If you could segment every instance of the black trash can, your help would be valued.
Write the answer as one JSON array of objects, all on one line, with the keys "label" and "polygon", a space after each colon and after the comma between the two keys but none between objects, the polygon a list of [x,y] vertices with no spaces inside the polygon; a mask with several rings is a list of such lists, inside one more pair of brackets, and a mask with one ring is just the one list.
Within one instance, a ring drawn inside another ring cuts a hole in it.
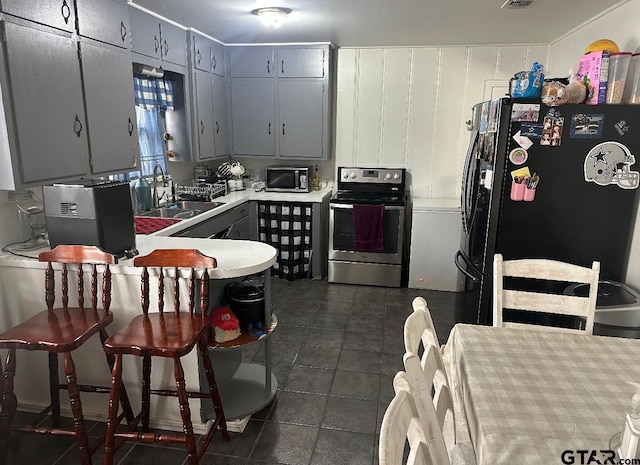
[{"label": "black trash can", "polygon": [[241,330],[247,331],[250,324],[254,328],[264,326],[265,320],[264,283],[256,280],[245,280],[231,283],[226,286],[226,295],[231,309],[238,319]]},{"label": "black trash can", "polygon": [[[598,282],[598,293],[595,313],[594,334],[599,335],[640,339],[640,295],[632,289],[624,284],[613,281],[604,280]],[[589,284],[571,285],[566,290],[565,295],[587,296],[589,291]]]}]

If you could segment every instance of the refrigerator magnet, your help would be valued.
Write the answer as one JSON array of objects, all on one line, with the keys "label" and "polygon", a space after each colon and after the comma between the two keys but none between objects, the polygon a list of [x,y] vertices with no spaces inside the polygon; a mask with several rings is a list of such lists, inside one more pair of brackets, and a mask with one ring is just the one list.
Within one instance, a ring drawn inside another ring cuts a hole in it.
[{"label": "refrigerator magnet", "polygon": [[540,145],[555,146],[561,145],[562,133],[563,133],[564,119],[563,117],[555,118],[545,117],[543,123],[543,127],[542,136],[540,141]]},{"label": "refrigerator magnet", "polygon": [[528,150],[533,144],[533,142],[526,136],[522,135],[520,130],[514,134],[513,138],[519,146],[526,150]]},{"label": "refrigerator magnet", "polygon": [[523,137],[534,138],[541,138],[543,130],[543,125],[538,123],[522,123],[519,131]]},{"label": "refrigerator magnet", "polygon": [[521,165],[525,163],[527,161],[528,157],[528,152],[523,148],[516,148],[511,151],[509,155],[509,159],[513,164],[517,165]]},{"label": "refrigerator magnet", "polygon": [[635,156],[631,154],[628,148],[624,145],[618,142],[612,141],[607,141],[594,146],[588,153],[585,158],[584,165],[584,177],[587,182],[593,182],[600,186],[605,186],[613,184],[623,189],[637,189],[640,182],[640,173],[637,171],[633,171],[629,168],[635,163]]},{"label": "refrigerator magnet", "polygon": [[512,107],[511,116],[511,121],[537,122],[539,117],[540,104],[532,104],[514,103]]},{"label": "refrigerator magnet", "polygon": [[628,133],[629,129],[625,121],[623,120],[622,120],[614,124],[615,128],[622,137],[627,131]]},{"label": "refrigerator magnet", "polygon": [[600,114],[581,114],[572,114],[571,121],[571,126],[569,136],[571,138],[601,138],[604,124],[604,115]]}]

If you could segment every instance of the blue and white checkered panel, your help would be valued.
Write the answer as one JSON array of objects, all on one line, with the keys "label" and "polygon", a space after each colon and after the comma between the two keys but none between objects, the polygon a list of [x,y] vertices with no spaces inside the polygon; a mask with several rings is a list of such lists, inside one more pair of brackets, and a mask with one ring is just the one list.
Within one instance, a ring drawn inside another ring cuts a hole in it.
[{"label": "blue and white checkered panel", "polygon": [[174,108],[173,87],[171,81],[159,78],[134,76],[134,93],[136,105],[146,109],[158,108],[173,110]]},{"label": "blue and white checkered panel", "polygon": [[273,269],[276,275],[291,280],[309,277],[312,245],[311,234],[311,226],[312,204],[307,203],[295,204],[280,202],[259,202],[259,218],[260,240],[274,246],[278,251],[278,257]]}]

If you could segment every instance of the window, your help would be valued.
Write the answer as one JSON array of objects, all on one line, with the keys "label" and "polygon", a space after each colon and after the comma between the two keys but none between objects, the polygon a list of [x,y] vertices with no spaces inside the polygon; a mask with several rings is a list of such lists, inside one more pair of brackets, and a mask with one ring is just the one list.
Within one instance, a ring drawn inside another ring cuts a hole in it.
[{"label": "window", "polygon": [[161,166],[165,174],[167,174],[167,164],[165,154],[165,143],[163,137],[165,131],[164,122],[164,111],[173,111],[173,86],[170,80],[162,78],[151,77],[133,74],[134,83],[135,105],[139,146],[139,170],[113,176],[112,179],[125,180],[131,180],[141,177],[151,177],[156,163]]}]

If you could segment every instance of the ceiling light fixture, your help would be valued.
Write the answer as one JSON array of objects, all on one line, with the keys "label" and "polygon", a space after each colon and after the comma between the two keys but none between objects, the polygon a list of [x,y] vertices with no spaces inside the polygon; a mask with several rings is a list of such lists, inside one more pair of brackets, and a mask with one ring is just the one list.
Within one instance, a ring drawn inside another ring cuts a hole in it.
[{"label": "ceiling light fixture", "polygon": [[253,10],[251,13],[258,16],[262,22],[266,26],[272,26],[275,28],[279,28],[286,18],[287,16],[292,10],[288,8],[276,7],[265,7]]}]

